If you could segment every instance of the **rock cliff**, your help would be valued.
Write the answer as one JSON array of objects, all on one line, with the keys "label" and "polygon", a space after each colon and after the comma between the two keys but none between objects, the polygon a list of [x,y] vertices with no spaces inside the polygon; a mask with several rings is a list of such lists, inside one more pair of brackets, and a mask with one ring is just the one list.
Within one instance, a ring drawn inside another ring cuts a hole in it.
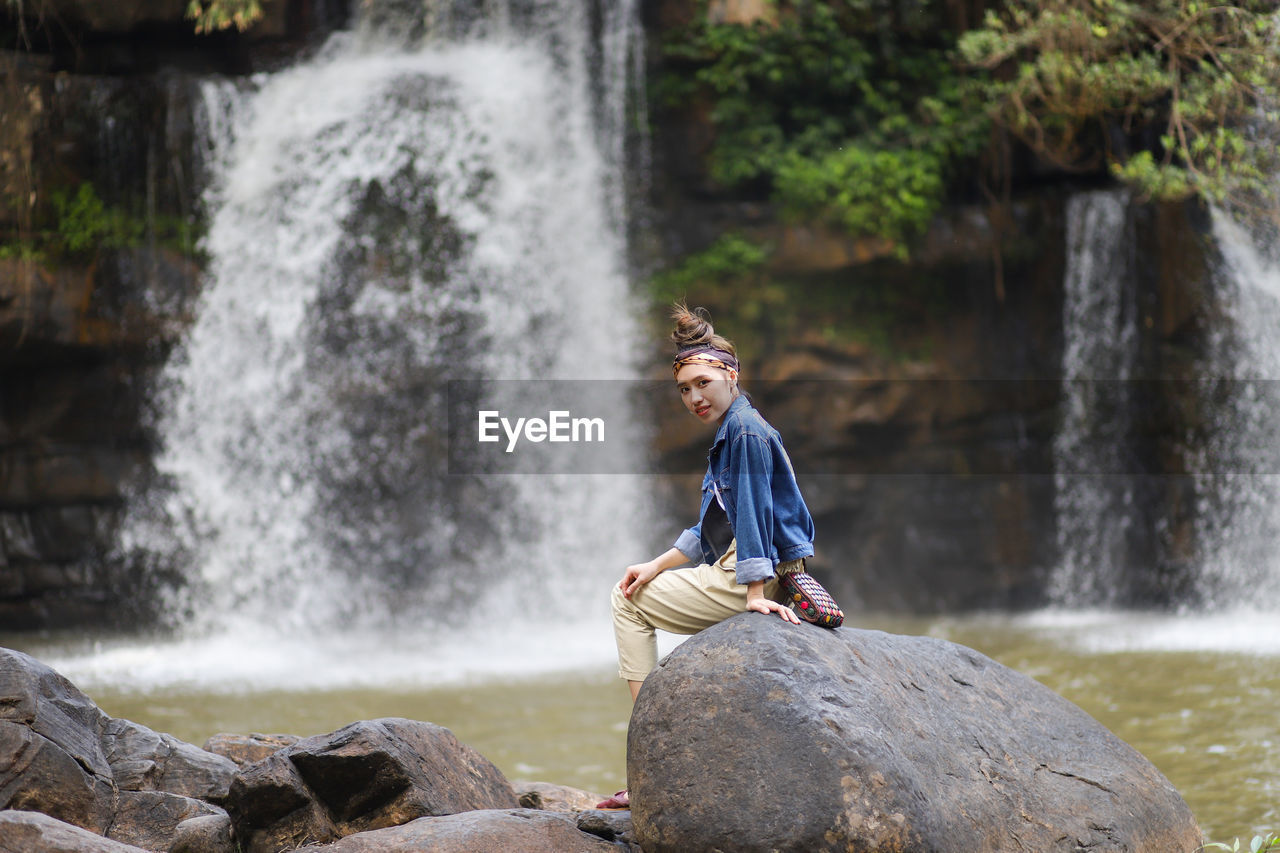
[{"label": "rock cliff", "polygon": [[[784,222],[766,197],[742,197],[709,184],[703,159],[712,129],[704,109],[654,108],[650,144],[654,160],[633,218],[638,280],[734,231],[775,249],[765,267],[742,281],[701,283],[687,298],[708,308],[745,354],[744,385],[785,438],[819,531],[814,568],[849,607],[921,611],[1042,604],[1046,577],[1057,562],[1052,447],[1061,398],[1063,280],[1067,254],[1064,204],[1077,179],[1025,166],[1009,202],[993,205],[957,197],[904,262],[878,241],[857,240],[810,224]],[[265,2],[266,19],[246,34],[195,39],[179,2],[144,0],[116,4],[47,0],[24,4],[27,45],[0,60],[0,327],[0,624],[16,630],[89,623],[146,621],[154,590],[173,579],[119,552],[115,534],[126,493],[145,484],[156,442],[147,429],[154,378],[189,320],[199,293],[202,163],[199,77],[209,71],[240,73],[273,66],[346,18],[348,4],[339,0]],[[1132,204],[1127,215],[1135,262],[1115,275],[1141,312],[1142,375],[1157,377],[1191,375],[1213,296],[1203,212],[1193,207]],[[1193,504],[1174,478],[1150,478],[1130,564],[1143,567],[1115,596],[1123,604],[1149,605],[1181,599],[1193,550]],[[671,531],[690,523],[707,436],[694,429],[674,399],[653,407],[659,470],[679,474],[664,485]],[[1182,438],[1194,424],[1194,403],[1158,392],[1139,426],[1144,474],[1177,470]],[[694,14],[686,0],[645,4],[653,79],[662,71],[660,35]],[[56,208],[86,187],[102,207],[88,224]],[[721,2],[709,10],[723,20],[748,21],[765,13],[758,3]],[[69,249],[111,227],[129,232],[117,245]],[[13,4],[0,10],[0,28],[19,46]],[[666,379],[665,353],[654,343],[651,375]]]},{"label": "rock cliff", "polygon": [[148,604],[163,577],[118,553],[115,534],[125,493],[147,476],[154,445],[146,409],[157,371],[189,321],[204,262],[196,246],[202,223],[200,196],[206,179],[200,125],[211,117],[202,112],[200,78],[211,73],[247,72],[305,48],[311,38],[346,19],[344,0],[267,0],[264,19],[247,33],[198,38],[180,0],[99,3],[74,0],[37,0],[0,6],[0,46],[0,68],[0,250],[0,624],[10,630],[96,623],[130,624],[149,615]]}]

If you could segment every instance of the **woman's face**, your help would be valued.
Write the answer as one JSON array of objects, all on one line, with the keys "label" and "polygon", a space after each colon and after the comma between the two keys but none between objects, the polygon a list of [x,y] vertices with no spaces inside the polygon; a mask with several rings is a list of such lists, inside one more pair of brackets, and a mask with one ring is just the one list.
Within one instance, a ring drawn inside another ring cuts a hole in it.
[{"label": "woman's face", "polygon": [[690,363],[680,368],[675,377],[679,393],[686,408],[703,423],[718,422],[724,415],[736,396],[730,372],[709,365]]}]

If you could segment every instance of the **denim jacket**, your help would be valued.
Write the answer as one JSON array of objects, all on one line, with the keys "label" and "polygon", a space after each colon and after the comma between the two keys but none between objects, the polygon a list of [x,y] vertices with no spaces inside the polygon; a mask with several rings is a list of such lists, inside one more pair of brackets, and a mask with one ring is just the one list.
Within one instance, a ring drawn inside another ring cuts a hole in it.
[{"label": "denim jacket", "polygon": [[720,500],[736,538],[737,555],[736,576],[741,585],[771,578],[778,563],[813,555],[814,524],[795,481],[794,472],[778,432],[764,420],[745,395],[739,395],[727,409],[708,454],[708,468],[703,480],[699,523],[681,533],[674,546],[695,562],[713,563],[716,557],[700,528],[711,500]]}]

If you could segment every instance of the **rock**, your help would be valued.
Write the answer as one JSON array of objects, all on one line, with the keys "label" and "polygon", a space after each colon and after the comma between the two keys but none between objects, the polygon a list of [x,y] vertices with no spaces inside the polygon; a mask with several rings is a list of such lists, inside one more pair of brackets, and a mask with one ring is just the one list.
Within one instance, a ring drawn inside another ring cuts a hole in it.
[{"label": "rock", "polygon": [[55,0],[34,6],[28,14],[54,14],[61,25],[102,33],[107,32],[124,33],[141,27],[183,23],[185,7],[181,0],[127,0],[123,2],[106,4],[79,0]]},{"label": "rock", "polygon": [[746,26],[757,24],[768,26],[776,26],[778,11],[776,6],[766,0],[711,0],[707,7],[707,20],[713,24],[735,24]]},{"label": "rock", "polygon": [[0,808],[38,811],[95,832],[104,832],[110,824],[114,813],[113,793],[108,779],[89,772],[56,742],[21,724],[0,721]]},{"label": "rock", "polygon": [[0,808],[38,811],[97,833],[105,832],[114,812],[112,771],[98,741],[99,727],[106,716],[69,681],[28,655],[0,648]]},{"label": "rock", "polygon": [[[0,383],[5,399],[0,409],[0,497],[6,528],[27,527],[18,543],[1,533],[0,626],[15,631],[158,623],[159,588],[176,583],[171,567],[113,556],[127,491],[143,488],[155,442],[146,425],[147,394],[172,345],[188,325],[199,289],[202,260],[178,233],[191,226],[206,173],[197,152],[202,101],[200,76],[170,68],[158,73],[91,75],[70,72],[86,53],[114,52],[107,44],[74,36],[75,27],[48,1],[0,4],[0,21],[20,6],[33,16],[29,32],[50,37],[38,50],[71,51],[64,60],[0,51],[0,234],[10,257],[0,258]],[[71,251],[64,246],[65,227],[85,228],[82,217],[63,218],[55,198],[76,198],[80,188],[91,188],[109,220],[139,238],[133,246]],[[79,4],[113,14],[123,4],[83,2]],[[189,56],[189,50],[157,37],[170,50]]]},{"label": "rock", "polygon": [[512,810],[480,810],[439,817],[421,818],[401,826],[353,834],[334,843],[308,849],[320,853],[416,853],[427,850],[437,853],[569,853],[618,853],[618,847],[595,836],[579,831],[570,816],[537,810],[516,809]]},{"label": "rock", "polygon": [[332,840],[341,836],[332,820],[306,787],[293,764],[282,751],[241,771],[234,779],[228,796],[227,807],[236,836],[247,853],[277,850]]},{"label": "rock", "polygon": [[220,817],[226,822],[226,813],[204,800],[225,800],[236,767],[232,761],[132,722],[110,718],[64,677],[28,655],[0,648],[0,808],[38,812],[111,839],[151,850],[168,850],[176,837],[178,825],[196,817]]},{"label": "rock", "polygon": [[238,849],[233,839],[230,817],[224,813],[219,815],[212,815],[189,818],[176,826],[169,853],[237,853]]},{"label": "rock", "polygon": [[247,853],[273,853],[285,846],[332,841],[354,833],[402,824],[419,817],[446,815],[470,810],[512,808],[518,804],[510,784],[492,763],[457,739],[446,729],[429,723],[393,718],[353,723],[330,734],[307,738],[241,770],[232,783],[227,805],[237,837]]},{"label": "rock", "polygon": [[216,806],[191,798],[159,791],[130,791],[121,793],[118,799],[114,820],[105,834],[111,839],[147,849],[168,851],[175,841],[178,826],[190,820],[202,818],[221,818],[229,822],[225,812]]},{"label": "rock", "polygon": [[220,804],[225,799],[238,767],[230,759],[201,749],[167,734],[157,733],[148,728],[126,720],[113,719],[105,725],[101,741],[117,784],[124,791],[161,791]]},{"label": "rock", "polygon": [[832,631],[746,613],[708,629],[677,648],[647,680],[634,708],[628,738],[628,775],[636,837],[647,853],[712,851],[930,851],[966,853],[1014,850],[1195,851],[1202,838],[1188,806],[1154,766],[1076,706],[1037,682],[964,647],[940,640],[845,628]]},{"label": "rock", "polygon": [[579,830],[591,834],[629,849],[639,851],[640,847],[635,839],[632,817],[629,810],[607,811],[593,809],[579,813],[576,818],[576,824]]},{"label": "rock", "polygon": [[106,716],[93,702],[67,679],[43,663],[21,652],[0,648],[0,720],[21,724],[57,744],[95,776],[110,778],[112,772],[99,742],[100,727]]},{"label": "rock", "polygon": [[605,798],[601,795],[570,787],[541,782],[526,782],[515,785],[515,790],[519,805],[524,808],[566,813],[575,813],[592,809]]},{"label": "rock", "polygon": [[239,767],[243,767],[261,761],[280,749],[297,743],[301,738],[295,735],[281,734],[244,734],[219,733],[210,737],[203,746],[204,750],[227,758]]},{"label": "rock", "polygon": [[0,811],[0,853],[146,853],[140,848],[111,840],[38,812],[16,810]]}]

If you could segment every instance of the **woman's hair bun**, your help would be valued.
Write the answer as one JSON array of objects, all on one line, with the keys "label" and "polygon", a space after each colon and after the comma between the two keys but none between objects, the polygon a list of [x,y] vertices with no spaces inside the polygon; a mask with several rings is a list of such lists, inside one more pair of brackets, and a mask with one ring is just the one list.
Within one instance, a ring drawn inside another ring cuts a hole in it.
[{"label": "woman's hair bun", "polygon": [[716,333],[705,309],[701,308],[689,309],[685,303],[679,302],[673,305],[671,317],[675,324],[670,336],[678,351],[698,346],[710,346],[727,352],[736,357],[736,352],[733,344],[725,338]]}]

